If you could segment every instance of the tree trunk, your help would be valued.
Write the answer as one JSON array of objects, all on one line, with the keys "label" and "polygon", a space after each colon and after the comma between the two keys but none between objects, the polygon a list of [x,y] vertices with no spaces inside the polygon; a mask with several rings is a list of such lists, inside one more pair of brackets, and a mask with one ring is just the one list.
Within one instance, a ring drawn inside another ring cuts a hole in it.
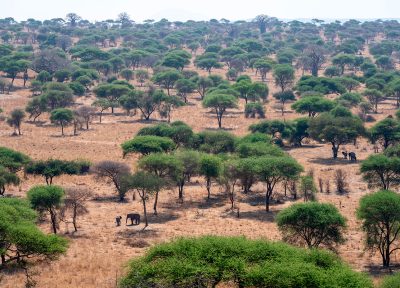
[{"label": "tree trunk", "polygon": [[154,207],[153,205],[154,215],[157,215],[157,210],[158,196],[159,192],[156,192],[155,196]]},{"label": "tree trunk", "polygon": [[266,207],[266,211],[269,212],[270,202],[270,196],[268,190],[266,193],[266,202],[265,200]]},{"label": "tree trunk", "polygon": [[208,199],[210,199],[211,193],[211,179],[209,176],[206,180],[206,186],[208,194]]},{"label": "tree trunk", "polygon": [[62,134],[63,137],[64,135],[64,128],[63,124],[61,124]]},{"label": "tree trunk", "polygon": [[145,223],[145,227],[142,229],[145,229],[148,225],[147,213],[146,206],[145,195],[142,195],[144,196],[140,198],[142,198],[143,208],[144,217]]},{"label": "tree trunk", "polygon": [[333,144],[332,142],[332,147],[333,159],[337,159],[339,149],[339,145],[335,146],[334,142]]},{"label": "tree trunk", "polygon": [[180,200],[183,199],[184,186],[185,180],[181,180],[179,184],[178,185],[178,189],[179,197],[178,197]]},{"label": "tree trunk", "polygon": [[77,229],[76,221],[77,215],[77,208],[78,207],[74,206],[73,213],[73,217],[72,221],[73,219],[73,224],[75,232],[79,231]]},{"label": "tree trunk", "polygon": [[56,217],[56,213],[52,210],[54,209],[50,209],[49,213],[50,211],[51,222],[54,235],[55,234],[57,234],[57,228]]}]

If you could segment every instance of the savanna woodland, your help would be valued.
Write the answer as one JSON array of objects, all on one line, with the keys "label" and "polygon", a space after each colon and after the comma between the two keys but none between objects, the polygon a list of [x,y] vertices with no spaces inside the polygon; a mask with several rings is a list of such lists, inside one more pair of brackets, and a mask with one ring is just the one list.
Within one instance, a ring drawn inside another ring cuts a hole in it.
[{"label": "savanna woodland", "polygon": [[358,21],[284,21],[261,14],[250,21],[219,20],[175,22],[164,19],[135,23],[127,13],[121,13],[116,20],[89,22],[73,12],[63,18],[17,21],[12,18],[0,19],[0,284],[4,287],[283,287],[400,287],[400,274],[396,274],[400,261],[400,196],[398,192],[400,178],[400,23],[394,20]]}]

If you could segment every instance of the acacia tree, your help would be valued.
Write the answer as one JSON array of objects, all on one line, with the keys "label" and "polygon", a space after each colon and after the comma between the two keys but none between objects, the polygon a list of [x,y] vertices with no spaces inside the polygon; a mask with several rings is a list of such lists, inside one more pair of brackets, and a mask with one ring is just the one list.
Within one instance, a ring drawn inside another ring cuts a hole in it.
[{"label": "acacia tree", "polygon": [[344,144],[352,142],[359,136],[363,135],[365,133],[364,128],[362,122],[359,118],[354,116],[340,117],[336,117],[336,116],[326,112],[327,113],[323,113],[317,117],[310,119],[309,124],[309,133],[312,138],[320,141],[324,141],[332,143],[332,148],[333,158],[336,159],[338,155],[339,147]]},{"label": "acacia tree", "polygon": [[184,195],[184,189],[185,183],[190,181],[190,178],[199,174],[201,156],[199,152],[192,150],[177,150],[174,154],[175,158],[179,161],[182,168],[180,175],[178,173],[177,177],[178,195],[179,200],[182,200]]},{"label": "acacia tree", "polygon": [[12,111],[9,118],[7,118],[7,121],[8,125],[9,125],[15,129],[14,134],[17,135],[22,135],[21,132],[21,125],[22,121],[25,117],[25,114],[23,110],[17,108]]},{"label": "acacia tree", "polygon": [[285,64],[279,64],[274,66],[273,74],[275,79],[275,85],[281,88],[281,92],[283,92],[288,88],[292,86],[295,78],[294,72],[295,72],[291,65]]},{"label": "acacia tree", "polygon": [[305,245],[309,248],[317,248],[321,246],[324,246],[332,249],[336,245],[344,242],[343,231],[346,226],[346,220],[339,212],[336,207],[331,204],[312,202],[307,203],[300,203],[292,205],[278,213],[276,220],[279,229],[283,235],[283,240],[292,244]]},{"label": "acacia tree", "polygon": [[378,251],[382,258],[382,267],[389,267],[391,262],[391,255],[398,249],[399,245],[398,241],[400,230],[400,195],[392,191],[386,190],[382,190],[378,192],[363,196],[360,200],[359,207],[357,210],[357,218],[363,221],[362,227],[366,235],[366,246],[373,251]]},{"label": "acacia tree", "polygon": [[125,182],[128,189],[137,191],[141,200],[143,205],[143,209],[145,225],[143,231],[148,225],[148,219],[147,214],[146,203],[149,197],[154,194],[159,192],[165,185],[164,180],[157,176],[156,175],[141,171],[136,172],[136,173],[125,178]]},{"label": "acacia tree", "polygon": [[288,156],[281,157],[265,156],[257,159],[258,178],[260,181],[266,184],[265,201],[265,206],[268,213],[270,206],[270,200],[273,194],[276,185],[284,180],[296,179],[303,170],[302,166],[298,164],[296,160]]},{"label": "acacia tree", "polygon": [[0,260],[1,258],[0,268],[4,268],[9,263],[25,264],[28,259],[33,258],[36,260],[51,260],[56,258],[61,254],[65,253],[67,246],[67,240],[55,235],[46,235],[34,224],[37,220],[37,214],[30,206],[29,202],[21,199],[13,198],[0,198]]},{"label": "acacia tree", "polygon": [[275,93],[273,96],[276,99],[280,101],[281,106],[281,110],[282,116],[284,115],[285,107],[285,103],[288,101],[293,101],[296,99],[294,94],[293,91],[287,90],[287,91]]},{"label": "acacia tree", "polygon": [[333,101],[320,96],[306,96],[296,101],[291,107],[298,113],[304,114],[307,113],[309,117],[314,117],[318,114],[316,113],[326,112],[331,110],[334,108],[335,104]]},{"label": "acacia tree", "polygon": [[208,89],[214,85],[213,81],[211,78],[202,76],[198,78],[196,82],[197,87],[196,90],[199,94],[202,100],[203,100],[204,97]]},{"label": "acacia tree", "polygon": [[374,125],[369,131],[370,137],[373,142],[377,141],[381,142],[384,149],[386,149],[391,145],[395,143],[400,140],[400,124],[395,120],[391,118],[385,118]]},{"label": "acacia tree", "polygon": [[214,109],[217,119],[219,128],[222,128],[222,118],[224,114],[228,108],[236,108],[238,99],[234,96],[226,94],[222,94],[210,93],[206,95],[203,101],[203,106],[206,108],[210,108]]},{"label": "acacia tree", "polygon": [[256,70],[256,73],[259,73],[261,77],[262,82],[264,82],[266,81],[268,72],[270,72],[272,68],[272,62],[265,59],[260,59],[256,61],[255,61],[253,65],[253,66]]},{"label": "acacia tree", "polygon": [[127,141],[122,144],[121,145],[123,152],[123,157],[130,153],[139,153],[143,155],[147,155],[151,153],[164,152],[168,152],[173,150],[177,147],[173,140],[167,137],[163,137],[150,135],[141,136],[139,135],[130,140]]},{"label": "acacia tree", "polygon": [[39,175],[44,177],[47,185],[52,185],[53,178],[64,174],[71,175],[80,175],[86,173],[89,169],[90,163],[83,161],[69,161],[53,159],[51,159],[44,161],[35,161],[31,162],[27,165],[25,170],[27,174]]},{"label": "acacia tree", "polygon": [[166,70],[168,71],[163,71],[155,74],[152,79],[154,83],[159,85],[166,89],[167,91],[168,96],[170,96],[170,91],[175,85],[176,81],[177,81],[182,78],[183,78],[182,74],[175,70]]},{"label": "acacia tree", "polygon": [[364,97],[365,95],[369,101],[374,108],[374,112],[377,113],[378,111],[378,105],[384,98],[383,94],[378,90],[376,89],[366,89],[363,93]]},{"label": "acacia tree", "polygon": [[15,186],[19,185],[21,181],[17,174],[10,171],[6,168],[0,165],[0,196],[4,196],[4,195],[6,191],[6,187],[10,185],[14,185]]},{"label": "acacia tree", "polygon": [[[175,156],[163,153],[154,153],[144,157],[140,159],[138,164],[139,168],[155,175],[165,180],[165,183],[172,182],[177,182],[183,170],[183,165]],[[159,192],[158,190],[155,194],[155,199],[153,207],[154,211],[154,215],[157,215],[157,208]]]},{"label": "acacia tree", "polygon": [[73,121],[74,117],[73,111],[69,109],[63,108],[59,108],[52,111],[51,112],[50,119],[52,123],[56,123],[57,125],[61,126],[61,135],[64,136],[64,127],[68,125]]},{"label": "acacia tree", "polygon": [[27,194],[29,202],[35,210],[42,211],[47,211],[50,215],[51,222],[53,233],[57,235],[58,224],[58,220],[57,211],[61,206],[64,196],[64,190],[59,186],[52,185],[46,186],[38,185],[30,189]]},{"label": "acacia tree", "polygon": [[366,180],[371,187],[378,187],[382,189],[390,189],[391,186],[398,183],[398,178],[400,175],[400,158],[396,157],[389,157],[382,154],[376,155],[371,155],[365,160],[361,164],[360,170],[363,175],[364,180]]},{"label": "acacia tree", "polygon": [[211,189],[212,179],[217,179],[220,174],[221,170],[221,161],[218,157],[213,155],[205,154],[205,155],[201,157],[199,171],[200,169],[200,175],[204,176],[206,180],[206,186],[208,195],[207,198],[210,199],[211,195]]},{"label": "acacia tree", "polygon": [[117,107],[119,98],[130,93],[132,90],[128,85],[120,84],[104,84],[97,86],[94,90],[94,92],[98,98],[108,99],[107,100],[113,105],[110,105],[111,109],[111,113],[114,114],[114,107]]}]

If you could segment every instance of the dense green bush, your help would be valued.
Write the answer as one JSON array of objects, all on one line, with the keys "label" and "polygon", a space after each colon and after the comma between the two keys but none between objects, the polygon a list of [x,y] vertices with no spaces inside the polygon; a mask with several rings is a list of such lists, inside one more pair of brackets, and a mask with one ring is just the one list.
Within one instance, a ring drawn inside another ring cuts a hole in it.
[{"label": "dense green bush", "polygon": [[378,287],[383,288],[400,288],[400,273],[396,273],[396,274],[390,276],[386,276],[383,280],[380,286]]},{"label": "dense green bush", "polygon": [[371,281],[363,275],[353,271],[341,262],[337,256],[328,252],[317,250],[304,250],[281,243],[276,243],[259,240],[249,240],[239,237],[221,237],[207,236],[196,239],[180,239],[171,243],[158,245],[149,250],[144,257],[133,260],[130,264],[130,271],[120,282],[120,288],[141,287],[214,287],[220,283],[229,282],[234,282],[236,287],[256,287],[285,288],[294,287],[298,288],[323,287],[342,287],[365,288],[372,287]]}]

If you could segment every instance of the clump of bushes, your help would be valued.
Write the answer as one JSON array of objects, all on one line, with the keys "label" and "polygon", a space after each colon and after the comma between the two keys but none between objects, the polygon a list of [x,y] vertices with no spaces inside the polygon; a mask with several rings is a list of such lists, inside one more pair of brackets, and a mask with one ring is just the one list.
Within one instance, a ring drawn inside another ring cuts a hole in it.
[{"label": "clump of bushes", "polygon": [[355,287],[364,288],[373,287],[370,279],[360,273],[352,271],[349,267],[343,264],[337,256],[327,251],[313,250],[306,250],[290,246],[286,244],[270,242],[259,240],[249,240],[243,237],[221,237],[208,236],[199,238],[180,239],[174,242],[158,245],[150,249],[144,257],[133,260],[130,264],[130,271],[120,282],[120,288],[137,287],[214,287],[222,283],[235,283],[235,287],[272,287],[276,288],[285,287]]}]

